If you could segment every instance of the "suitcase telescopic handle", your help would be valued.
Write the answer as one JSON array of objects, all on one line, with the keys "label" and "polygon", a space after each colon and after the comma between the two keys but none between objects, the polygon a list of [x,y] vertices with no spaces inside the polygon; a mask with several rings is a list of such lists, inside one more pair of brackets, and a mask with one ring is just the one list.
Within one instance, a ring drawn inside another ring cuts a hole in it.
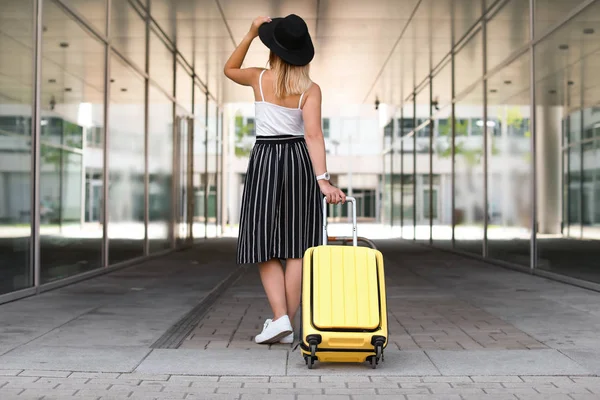
[{"label": "suitcase telescopic handle", "polygon": [[[353,241],[353,245],[356,246],[358,241],[357,230],[356,199],[350,196],[346,196],[346,201],[349,207],[351,206],[352,223],[353,235],[352,234]],[[327,245],[327,241],[328,237],[327,232],[327,212],[328,204],[325,196],[323,199],[323,245]]]}]

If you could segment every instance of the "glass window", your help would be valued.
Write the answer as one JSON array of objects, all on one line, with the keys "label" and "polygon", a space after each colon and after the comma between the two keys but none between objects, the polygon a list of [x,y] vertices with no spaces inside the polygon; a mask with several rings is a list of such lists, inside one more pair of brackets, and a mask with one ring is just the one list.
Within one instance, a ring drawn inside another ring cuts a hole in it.
[{"label": "glass window", "polygon": [[[196,85],[194,85],[195,94],[194,115],[194,137],[193,141],[194,155],[194,175],[193,179],[194,191],[194,217],[193,234],[194,238],[202,238],[205,236],[204,223],[205,216],[203,204],[204,174],[206,170],[205,164],[206,148],[205,150],[206,128],[206,94]],[[234,154],[238,155],[237,141]],[[236,130],[236,141],[238,137],[238,133]],[[236,119],[236,127],[237,125],[237,117]]]},{"label": "glass window", "polygon": [[454,36],[456,41],[460,40],[473,26],[482,15],[481,1],[465,0],[454,0],[453,2],[455,20],[454,21]]},{"label": "glass window", "polygon": [[328,118],[323,118],[322,123],[323,121],[323,134],[325,138],[329,138],[330,136],[330,119]]},{"label": "glass window", "polygon": [[451,104],[452,98],[452,73],[451,62],[447,62],[432,79],[433,88],[432,93],[433,94],[432,113],[434,114]]},{"label": "glass window", "polygon": [[[107,0],[62,0],[66,5],[73,8],[77,13],[88,21],[97,29],[102,33],[106,33],[106,22]],[[55,17],[62,18],[57,14],[53,16],[48,15],[51,18]],[[48,14],[49,10],[45,8],[44,13]]]},{"label": "glass window", "polygon": [[456,104],[455,141],[455,206],[454,210],[456,247],[461,250],[478,254],[482,254],[485,212],[484,193],[483,158],[483,137],[469,135],[473,127],[470,121],[483,119],[483,88],[481,84],[475,87],[466,97]]},{"label": "glass window", "polygon": [[142,72],[145,68],[146,44],[146,25],[144,20],[128,0],[113,0],[111,4],[111,36],[112,46],[121,54],[136,65]]},{"label": "glass window", "polygon": [[402,162],[403,186],[402,190],[403,194],[402,199],[403,212],[402,210],[403,220],[402,237],[406,239],[413,239],[415,236],[415,198],[416,194],[415,181],[415,138],[415,134],[408,136],[415,126],[413,118],[414,112],[413,108],[414,106],[413,100],[403,105],[403,113],[405,124],[405,132],[400,144],[400,150],[403,154],[401,162]]},{"label": "glass window", "polygon": [[[531,193],[532,181],[531,159],[532,155],[530,121],[531,117],[529,73],[530,55],[526,53],[492,77],[488,83],[488,88],[498,88],[492,93],[488,92],[488,121],[486,130],[488,141],[488,223],[488,253],[490,257],[526,266],[530,265],[530,250],[531,224],[533,206]],[[556,166],[561,162],[557,157]]]},{"label": "glass window", "polygon": [[512,0],[507,3],[496,13],[492,17],[487,23],[487,69],[491,70],[503,61],[515,51],[524,45],[529,42],[529,2],[520,0]]},{"label": "glass window", "polygon": [[192,111],[192,103],[193,81],[191,76],[186,69],[178,61],[177,66],[177,72],[176,81],[177,85],[176,92],[176,97],[179,104],[181,106],[185,109],[186,112],[191,113]]},{"label": "glass window", "polygon": [[435,68],[450,52],[452,47],[452,7],[453,0],[445,0],[443,1],[431,1],[430,9],[431,9],[429,18],[431,22],[431,28],[430,33],[432,38],[428,47],[431,47],[432,66]]},{"label": "glass window", "polygon": [[[2,2],[0,17],[0,92],[0,230],[3,235],[0,250],[0,295],[33,286],[30,261],[31,213],[31,170],[32,98],[33,73],[32,26],[33,9],[30,1],[13,0]],[[50,211],[40,198],[40,212],[43,219]]]},{"label": "glass window", "polygon": [[[109,250],[109,263],[113,264],[144,255],[145,222],[145,195],[144,182],[145,170],[144,155],[145,151],[144,134],[145,107],[144,103],[145,89],[144,79],[113,54],[111,61],[111,78],[115,81],[112,85],[110,93],[109,133],[109,163],[108,236],[110,241]],[[121,87],[125,81],[127,86]]]},{"label": "glass window", "polygon": [[[537,267],[581,279],[600,282],[600,272],[598,265],[600,231],[596,216],[598,169],[599,162],[594,132],[600,120],[597,105],[600,100],[600,92],[597,88],[597,66],[600,59],[598,33],[590,23],[590,17],[600,13],[600,3],[596,2],[536,46],[536,84],[538,103],[537,118],[538,164],[540,171],[538,182],[538,254]],[[551,4],[567,13],[577,2],[543,1],[546,5]],[[537,4],[536,12],[549,16],[553,15],[554,10],[541,10]],[[555,22],[563,17],[549,17]],[[559,164],[562,152],[562,169]],[[537,15],[536,20],[542,17]]]},{"label": "glass window", "polygon": [[564,19],[568,15],[570,11],[584,1],[582,0],[535,0],[535,34],[538,35],[542,34],[550,27]]},{"label": "glass window", "polygon": [[435,177],[434,182],[433,195],[442,201],[433,203],[437,212],[434,217],[433,239],[442,241],[441,245],[449,245],[452,234],[452,217],[451,190],[452,152],[452,148],[451,111],[451,107],[447,107],[438,112],[432,121],[432,129],[434,136],[433,146],[432,173]]},{"label": "glass window", "polygon": [[44,24],[47,28],[42,45],[42,112],[40,192],[40,199],[46,211],[41,221],[40,234],[41,282],[46,283],[101,267],[102,234],[103,230],[101,221],[103,198],[103,140],[98,139],[89,147],[85,141],[89,131],[103,130],[104,78],[103,66],[106,48],[52,2],[44,2]]},{"label": "glass window", "polygon": [[150,244],[150,251],[155,252],[167,249],[171,246],[170,240],[172,236],[171,225],[173,211],[172,206],[172,195],[171,188],[173,176],[173,102],[159,90],[151,85],[149,100],[149,145],[148,149],[149,165],[149,220],[148,233]]},{"label": "glass window", "polygon": [[[216,235],[216,225],[217,203],[216,189],[217,183],[218,155],[219,152],[217,135],[218,131],[218,104],[211,98],[209,98],[208,105],[208,124],[207,128],[208,138],[207,142],[208,150],[207,156],[208,158],[208,179],[207,183],[208,189],[206,197],[202,200],[206,202],[207,220],[206,218],[208,235],[212,237]],[[250,131],[253,131],[254,122],[249,126]],[[206,185],[203,189],[206,190]]]},{"label": "glass window", "polygon": [[468,42],[460,49],[455,57],[455,91],[456,95],[460,95],[463,92],[478,79],[483,75],[483,56],[482,45],[483,43],[481,29],[474,36],[470,38]]},{"label": "glass window", "polygon": [[152,28],[150,35],[150,76],[166,93],[173,94],[173,89],[174,69],[173,58],[174,56],[172,52],[155,32]]}]

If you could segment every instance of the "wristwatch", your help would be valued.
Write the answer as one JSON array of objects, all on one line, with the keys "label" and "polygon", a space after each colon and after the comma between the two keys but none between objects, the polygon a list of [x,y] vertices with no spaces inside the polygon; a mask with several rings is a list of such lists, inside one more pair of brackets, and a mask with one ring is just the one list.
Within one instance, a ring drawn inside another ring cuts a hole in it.
[{"label": "wristwatch", "polygon": [[325,173],[316,177],[317,180],[330,180],[330,174],[327,172],[325,172]]}]

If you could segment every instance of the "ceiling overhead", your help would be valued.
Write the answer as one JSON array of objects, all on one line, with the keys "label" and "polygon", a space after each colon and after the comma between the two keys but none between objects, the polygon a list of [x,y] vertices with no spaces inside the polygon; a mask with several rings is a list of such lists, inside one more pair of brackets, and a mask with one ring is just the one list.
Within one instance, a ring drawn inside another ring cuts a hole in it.
[{"label": "ceiling overhead", "polygon": [[[451,64],[440,65],[451,50],[452,42],[464,39],[456,54],[455,77],[457,94],[472,87],[483,72],[483,34],[481,29],[471,29],[482,15],[482,1],[476,0],[112,0],[111,25],[112,46],[141,70],[145,67],[145,25],[138,12],[148,6],[155,23],[150,42],[150,76],[167,91],[171,91],[172,65],[168,50],[158,37],[163,33],[176,45],[182,55],[195,69],[198,76],[221,103],[253,101],[252,91],[228,81],[223,74],[224,63],[245,34],[254,18],[260,15],[275,17],[296,13],[306,20],[315,45],[316,55],[311,66],[312,79],[322,86],[325,105],[374,104],[376,97],[383,103],[401,104],[437,65],[439,72],[433,78],[432,94],[443,106],[451,101]],[[105,34],[106,0],[44,0],[44,13],[42,90],[43,100],[94,102],[102,100],[104,53],[102,42],[85,31],[79,23],[67,15],[59,3],[68,5],[101,35]],[[544,95],[543,101],[562,103],[569,87],[571,98],[583,82],[589,88],[600,86],[600,75],[594,73],[599,65],[600,1],[595,3],[536,47],[537,79]],[[32,28],[32,0],[0,0],[0,95],[7,102],[30,103],[32,95],[32,67],[33,51]],[[529,2],[524,0],[496,1],[486,0],[484,5],[505,4],[490,14],[487,30],[488,69],[493,69],[518,50],[526,47],[529,40]],[[514,101],[526,104],[529,100],[529,54],[524,54],[489,80],[489,89],[494,90],[492,102]],[[536,0],[536,34],[541,33],[565,17],[581,0]],[[268,51],[258,38],[250,48],[244,66],[266,66]],[[113,68],[112,76],[121,93],[134,94],[127,87],[127,73],[121,68]],[[178,79],[178,93],[185,89],[185,81]],[[428,102],[428,95],[419,94],[416,100]]]}]

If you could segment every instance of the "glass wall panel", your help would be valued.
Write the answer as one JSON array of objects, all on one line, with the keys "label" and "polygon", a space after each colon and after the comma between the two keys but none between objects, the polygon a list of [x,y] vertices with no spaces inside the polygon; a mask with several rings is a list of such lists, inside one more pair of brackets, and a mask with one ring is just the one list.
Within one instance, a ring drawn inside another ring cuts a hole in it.
[{"label": "glass wall panel", "polygon": [[[410,22],[409,30],[414,36],[413,42],[414,44],[414,51],[410,54],[414,58],[413,62],[417,67],[415,70],[415,81],[417,85],[423,82],[430,72],[431,58],[432,30],[433,18],[434,0],[422,0],[413,18]],[[394,71],[389,72],[393,74]]]},{"label": "glass wall panel", "polygon": [[177,101],[182,108],[183,106],[183,111],[190,113],[192,112],[192,101],[193,83],[192,78],[185,68],[178,62],[177,64],[176,77],[176,95]]},{"label": "glass wall panel", "polygon": [[526,44],[529,40],[529,1],[516,0],[512,0],[503,5],[501,9],[493,15],[491,19],[487,23],[487,69],[491,70],[507,58],[512,53]]},{"label": "glass wall panel", "polygon": [[404,117],[402,123],[400,150],[403,154],[401,162],[403,163],[402,174],[403,172],[403,198],[402,196],[403,220],[402,237],[406,239],[413,239],[415,236],[414,221],[414,197],[415,189],[414,185],[415,179],[414,173],[415,169],[414,166],[415,156],[414,135],[409,135],[415,128],[413,117],[414,112],[413,108],[414,104],[411,100],[403,106],[403,111]]},{"label": "glass wall panel", "polygon": [[[537,267],[573,277],[600,283],[600,270],[598,266],[600,251],[598,228],[595,212],[598,162],[596,141],[598,120],[597,105],[600,98],[600,79],[597,72],[600,55],[600,42],[597,31],[590,22],[597,19],[600,14],[600,3],[596,2],[536,46],[536,79],[538,102],[537,118],[538,162],[538,254]],[[566,14],[577,3],[543,2],[554,4]]]},{"label": "glass wall panel", "polygon": [[434,114],[440,110],[450,105],[452,101],[452,73],[451,62],[447,61],[432,79],[433,88],[432,92],[433,96],[432,113]]},{"label": "glass wall panel", "polygon": [[[429,174],[430,170],[429,165],[430,133],[431,125],[428,124],[416,132],[417,141],[416,154],[417,159],[416,180],[416,199],[417,227],[416,238],[428,240],[430,235],[429,228],[430,222],[429,215],[425,213],[425,196],[429,201]],[[417,127],[421,124],[428,121],[430,114],[430,87],[428,83],[417,95]]]},{"label": "glass wall panel", "polygon": [[170,94],[173,94],[173,88],[174,70],[173,58],[174,56],[172,52],[155,32],[152,28],[150,35],[150,76],[164,91]]},{"label": "glass wall panel", "polygon": [[392,178],[391,173],[391,169],[392,157],[391,150],[388,150],[383,156],[383,198],[382,223],[388,226],[392,224],[392,188],[391,182]]},{"label": "glass wall panel", "polygon": [[151,85],[149,100],[149,146],[148,150],[149,156],[149,219],[148,234],[150,242],[150,252],[156,252],[170,248],[171,244],[170,240],[172,236],[171,226],[172,216],[172,192],[173,166],[173,102],[159,90]]},{"label": "glass wall panel", "polygon": [[526,266],[530,266],[530,246],[532,211],[532,172],[531,161],[532,157],[530,120],[531,120],[529,75],[530,55],[526,53],[491,78],[488,83],[488,124],[487,128],[488,148],[488,216],[489,220],[488,233],[488,253],[490,257]]},{"label": "glass wall panel", "polygon": [[482,47],[483,43],[481,30],[479,30],[477,34],[468,41],[459,51],[455,58],[455,91],[456,95],[460,95],[479,78],[483,75],[483,56]]},{"label": "glass wall panel", "polygon": [[100,267],[103,231],[101,226],[104,129],[103,125],[104,45],[96,40],[75,21],[69,17],[52,2],[45,2],[43,23],[47,30],[43,36],[42,83],[40,200],[46,211],[41,221],[40,234],[40,254],[41,282],[46,283]]},{"label": "glass wall panel", "polygon": [[112,264],[134,258],[143,256],[145,232],[144,219],[145,215],[144,164],[144,109],[145,83],[143,78],[119,59],[114,54],[111,59],[111,79],[115,81],[111,84],[109,122],[109,188],[108,211],[109,263]]},{"label": "glass wall panel", "polygon": [[387,165],[391,165],[391,172],[393,176],[392,181],[392,202],[392,211],[391,215],[394,228],[395,227],[400,227],[402,222],[402,208],[401,195],[402,187],[401,164],[400,165],[401,155],[399,150],[400,146],[399,142],[401,133],[401,114],[400,109],[397,109],[393,117],[394,124],[393,125],[393,145],[391,157],[392,162]]},{"label": "glass wall panel", "polygon": [[205,227],[204,223],[205,219],[204,202],[204,185],[206,168],[205,163],[206,152],[205,150],[206,128],[206,93],[196,85],[194,85],[195,94],[194,117],[194,138],[193,142],[194,156],[194,175],[193,179],[194,191],[194,217],[193,234],[194,238],[205,238]]},{"label": "glass wall panel", "polygon": [[[106,34],[106,10],[107,0],[63,0],[63,3],[72,8],[80,15],[88,21],[100,32]],[[43,13],[47,14],[47,18],[53,19],[55,18],[59,19],[63,17],[59,14],[52,15],[51,13],[57,10],[57,8],[51,8],[50,10],[46,9]]]},{"label": "glass wall panel", "polygon": [[121,54],[126,57],[143,71],[145,67],[146,29],[146,25],[144,20],[134,8],[128,0],[112,0],[111,7],[111,45]]},{"label": "glass wall panel", "polygon": [[452,141],[451,118],[451,107],[446,107],[437,112],[432,122],[434,139],[433,146],[432,171],[433,177],[433,194],[435,210],[434,211],[434,217],[433,238],[440,241],[441,245],[451,245],[452,231],[452,205],[451,201],[452,195]]},{"label": "glass wall panel", "polygon": [[570,11],[584,1],[582,0],[535,0],[535,34],[538,35],[542,34],[552,26],[565,18]]},{"label": "glass wall panel", "polygon": [[[0,6],[0,74],[0,294],[29,287],[33,284],[30,264],[31,212],[31,156],[33,73],[32,25],[33,9],[31,1],[15,0],[1,0]],[[40,212],[43,218],[49,211],[40,201]]]},{"label": "glass wall panel", "polygon": [[[216,103],[211,97],[208,102],[208,118],[207,133],[208,137],[207,144],[208,147],[206,156],[208,157],[208,177],[207,184],[202,186],[202,208],[206,204],[205,210],[207,214],[206,223],[207,221],[207,233],[209,237],[214,237],[216,233],[217,195],[217,183],[216,178],[218,151],[217,144],[217,134],[218,120],[217,116],[218,108]],[[205,195],[205,190],[208,190],[207,195]]]},{"label": "glass wall panel", "polygon": [[470,0],[454,0],[453,2],[454,12],[454,36],[457,41],[461,39],[477,21],[482,15],[481,2],[477,0],[476,1]]},{"label": "glass wall panel", "polygon": [[459,250],[482,254],[485,211],[484,196],[483,157],[483,100],[482,85],[480,84],[464,98],[457,102],[455,112],[456,117],[455,126],[455,203],[454,216],[456,225],[455,230],[456,246]]},{"label": "glass wall panel", "polygon": [[450,53],[452,46],[452,6],[453,0],[445,0],[441,1],[432,1],[431,8],[431,39],[430,43],[432,62],[433,68],[437,67],[444,57],[445,57]]}]

